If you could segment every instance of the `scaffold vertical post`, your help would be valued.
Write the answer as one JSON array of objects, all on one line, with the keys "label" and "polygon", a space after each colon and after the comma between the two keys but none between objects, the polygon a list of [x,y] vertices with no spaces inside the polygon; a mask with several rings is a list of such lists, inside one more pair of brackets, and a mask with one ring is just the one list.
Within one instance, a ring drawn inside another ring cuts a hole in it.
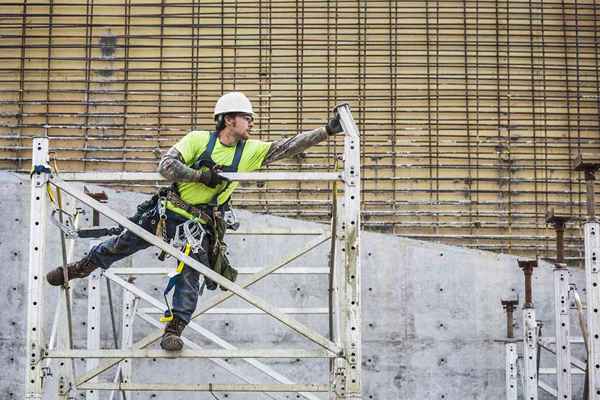
[{"label": "scaffold vertical post", "polygon": [[[88,282],[88,286],[87,341],[87,346],[88,350],[96,350],[100,349],[101,329],[101,295],[100,284],[101,278],[100,271],[96,269],[90,276]],[[89,371],[94,369],[98,366],[99,360],[92,358],[86,358],[86,370]],[[98,393],[94,390],[88,390],[86,393],[86,400],[98,400]],[[96,377],[91,382],[97,382]]]},{"label": "scaffold vertical post", "polygon": [[535,317],[535,309],[532,307],[523,309],[524,331],[524,389],[525,399],[530,400],[537,400],[538,396],[538,392],[537,387],[538,383],[537,370],[537,325]]},{"label": "scaffold vertical post", "polygon": [[31,202],[30,203],[30,239],[27,296],[27,322],[26,343],[27,367],[25,387],[25,399],[42,399],[43,373],[40,362],[44,354],[45,349],[43,309],[44,298],[43,291],[43,277],[46,249],[47,219],[47,209],[48,205],[47,184],[49,176],[48,138],[34,138],[32,152]]},{"label": "scaffold vertical post", "polygon": [[580,154],[575,161],[575,170],[584,172],[587,192],[587,205],[588,219],[584,226],[584,255],[586,283],[587,316],[588,340],[588,374],[589,400],[600,400],[600,283],[600,225],[595,216],[594,183],[596,171],[600,168],[600,163],[585,162]]},{"label": "scaffold vertical post", "polygon": [[533,268],[537,267],[537,260],[524,260],[526,261],[518,260],[519,267],[523,269],[525,280],[525,301],[523,311],[524,343],[523,341],[524,351],[524,398],[527,400],[538,400],[538,395],[537,353],[538,351],[538,330],[532,296],[532,278]]},{"label": "scaffold vertical post", "polygon": [[[125,290],[123,294],[123,307],[121,347],[123,349],[131,349],[133,344],[133,329],[135,314],[135,295],[129,291]],[[132,359],[124,359],[121,364],[121,376],[117,378],[124,383],[130,383],[132,378]],[[132,399],[132,393],[129,393],[129,399]],[[130,278],[129,283],[134,281]]]},{"label": "scaffold vertical post", "polygon": [[506,400],[517,400],[517,362],[518,356],[517,351],[517,347],[516,343],[506,343],[505,347],[506,353]]},{"label": "scaffold vertical post", "polygon": [[361,280],[360,261],[360,225],[361,187],[360,164],[360,138],[358,129],[353,118],[348,104],[342,104],[337,106],[335,110],[338,114],[345,133],[344,154],[344,194],[342,227],[344,234],[344,244],[342,250],[344,262],[344,305],[342,312],[346,313],[347,317],[342,319],[347,325],[342,328],[342,341],[345,363],[345,368],[343,372],[345,380],[345,389],[343,399],[361,399],[361,301],[360,284]]},{"label": "scaffold vertical post", "polygon": [[505,368],[506,388],[506,396],[507,400],[517,400],[517,364],[518,356],[516,343],[509,341],[514,338],[513,315],[515,307],[518,305],[518,299],[512,299],[502,300],[501,298],[501,305],[506,311],[506,332],[508,341],[505,345],[505,356],[506,364]]},{"label": "scaffold vertical post", "polygon": [[585,257],[586,285],[587,305],[587,322],[589,338],[588,351],[589,387],[590,399],[600,399],[600,315],[599,311],[600,307],[600,243],[600,224],[596,221],[585,222],[584,229]]},{"label": "scaffold vertical post", "polygon": [[566,223],[570,218],[555,215],[552,209],[546,215],[546,222],[554,227],[556,234],[556,260],[555,267],[553,271],[554,291],[555,321],[556,351],[556,370],[557,394],[559,399],[564,400],[570,400],[572,396],[571,364],[569,334],[570,336],[569,295],[569,272],[564,260],[564,231]]},{"label": "scaffold vertical post", "polygon": [[[335,218],[337,218],[336,231],[332,233],[332,240],[336,240],[334,259],[333,294],[334,332],[334,342],[341,348],[343,345],[343,327],[347,326],[347,314],[344,306],[345,292],[346,288],[344,283],[345,279],[344,262],[345,240],[344,235],[345,231],[342,226],[344,210],[342,199],[338,199],[338,203]],[[346,368],[345,362],[343,358],[338,357],[334,361],[334,368],[330,377],[333,388],[331,395],[330,400],[338,400],[344,397],[346,388],[345,380],[346,378],[344,373]]]},{"label": "scaffold vertical post", "polygon": [[568,302],[569,294],[569,274],[568,269],[557,264],[553,271],[554,277],[555,326],[556,344],[556,364],[558,399],[570,400],[572,396],[570,349],[569,337],[570,331],[570,327],[569,306]]},{"label": "scaffold vertical post", "polygon": [[[69,317],[70,313],[66,311],[72,308],[73,297],[69,295],[63,295],[59,297],[56,313],[58,314],[55,321],[57,325],[56,330],[57,334],[56,341],[57,348],[62,349],[72,349],[71,324]],[[58,399],[63,400],[68,400],[74,397],[76,394],[74,381],[76,372],[75,369],[75,360],[71,359],[59,363],[56,369],[58,373]],[[68,226],[72,221],[73,223],[72,228],[77,229],[79,222],[76,205],[76,199],[64,194],[62,197],[62,208],[67,213],[75,216],[73,220],[67,220],[63,223]],[[73,257],[75,249],[75,238],[65,238],[66,258],[67,263],[73,261]],[[64,264],[64,260],[60,259],[59,264]],[[70,306],[65,305],[68,301]],[[66,291],[71,289],[62,289]]]}]

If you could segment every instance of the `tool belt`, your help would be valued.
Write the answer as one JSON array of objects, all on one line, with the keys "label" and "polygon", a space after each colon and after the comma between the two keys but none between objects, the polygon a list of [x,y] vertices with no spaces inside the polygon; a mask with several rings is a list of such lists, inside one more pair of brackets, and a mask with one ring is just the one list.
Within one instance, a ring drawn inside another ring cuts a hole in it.
[{"label": "tool belt", "polygon": [[203,220],[207,223],[211,223],[209,222],[212,221],[215,210],[208,207],[201,207],[190,205],[183,201],[173,190],[169,190],[164,197],[168,201],[178,208],[182,209],[188,213]]},{"label": "tool belt", "polygon": [[[223,207],[199,206],[193,206],[183,201],[176,192],[174,188],[165,188],[160,191],[157,197],[157,204],[159,211],[159,221],[156,231],[157,236],[163,236],[165,239],[166,231],[165,227],[166,219],[166,214],[164,210],[165,205],[160,202],[168,201],[175,206],[202,220],[207,227],[209,244],[208,249],[206,249],[209,260],[210,268],[224,277],[233,282],[237,279],[238,272],[230,263],[226,255],[227,250],[227,246],[224,241],[225,233],[227,229],[227,223],[223,216],[224,212]],[[218,285],[210,279],[205,277],[203,286],[210,290],[215,290]],[[223,286],[221,290],[227,290]]]}]

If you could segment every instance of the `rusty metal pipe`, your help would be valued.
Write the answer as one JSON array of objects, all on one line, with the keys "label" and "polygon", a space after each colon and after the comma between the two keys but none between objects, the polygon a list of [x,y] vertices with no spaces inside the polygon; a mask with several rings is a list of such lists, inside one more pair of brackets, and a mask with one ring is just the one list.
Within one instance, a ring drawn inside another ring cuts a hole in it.
[{"label": "rusty metal pipe", "polygon": [[519,267],[523,270],[524,274],[525,282],[525,297],[524,308],[533,308],[532,289],[532,280],[533,268],[537,267],[537,260],[518,260]]},{"label": "rusty metal pipe", "polygon": [[501,300],[501,304],[506,311],[507,324],[506,329],[508,338],[514,338],[513,316],[514,310],[518,303],[518,300]]}]

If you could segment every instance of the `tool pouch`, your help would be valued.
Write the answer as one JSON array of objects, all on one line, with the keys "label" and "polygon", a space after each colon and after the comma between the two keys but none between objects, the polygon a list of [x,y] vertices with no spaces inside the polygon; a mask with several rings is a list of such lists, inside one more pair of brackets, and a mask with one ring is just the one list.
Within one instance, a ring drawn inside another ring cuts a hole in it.
[{"label": "tool pouch", "polygon": [[148,212],[156,210],[159,197],[159,194],[154,194],[151,198],[139,204],[136,211],[135,215],[134,215],[128,219],[136,224],[140,224],[142,217]]},{"label": "tool pouch", "polygon": [[[226,244],[223,241],[226,229],[226,222],[221,218],[214,218],[212,226],[213,230],[213,234],[210,239],[210,250],[208,255],[211,269],[218,273],[229,280],[235,282],[237,278],[238,272],[231,264],[226,256],[227,248]],[[208,278],[205,277],[205,283],[208,290],[215,290],[217,287],[217,283]],[[222,291],[227,289],[221,286]]]}]

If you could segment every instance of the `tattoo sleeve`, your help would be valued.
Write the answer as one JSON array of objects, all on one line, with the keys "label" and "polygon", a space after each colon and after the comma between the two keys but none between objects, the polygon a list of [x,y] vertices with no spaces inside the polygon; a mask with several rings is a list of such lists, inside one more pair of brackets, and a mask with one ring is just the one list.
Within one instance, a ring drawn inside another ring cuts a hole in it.
[{"label": "tattoo sleeve", "polygon": [[266,165],[276,161],[296,155],[302,152],[308,148],[326,139],[328,136],[325,126],[311,131],[300,133],[291,138],[283,138],[273,142],[262,165]]},{"label": "tattoo sleeve", "polygon": [[179,151],[175,147],[171,147],[160,160],[158,168],[158,172],[169,181],[176,182],[197,182],[199,179],[201,174],[197,171],[185,165],[183,158]]}]

